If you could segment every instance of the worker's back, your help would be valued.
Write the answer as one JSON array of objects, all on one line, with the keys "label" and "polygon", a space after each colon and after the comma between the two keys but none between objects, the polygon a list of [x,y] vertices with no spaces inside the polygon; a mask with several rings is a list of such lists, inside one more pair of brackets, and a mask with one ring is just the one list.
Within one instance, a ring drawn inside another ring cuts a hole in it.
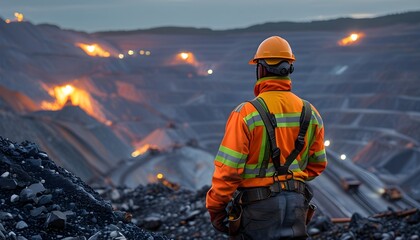
[{"label": "worker's back", "polygon": [[[291,82],[290,75],[294,70],[293,64],[295,58],[287,41],[277,36],[273,36],[263,41],[258,48],[254,58],[248,63],[256,65],[256,71],[257,81],[254,87],[254,93],[257,98],[249,102],[243,102],[234,109],[227,120],[225,134],[215,159],[215,170],[213,176],[211,189],[207,192],[206,206],[209,211],[212,224],[217,230],[227,233],[240,239],[261,239],[306,238],[306,213],[313,193],[305,182],[313,179],[323,172],[327,164],[324,143],[324,129],[320,115],[314,107],[291,92]],[[231,200],[236,212],[239,208],[239,213],[231,214],[230,219],[241,224],[232,224],[229,230],[225,224],[226,216],[226,206]],[[241,216],[240,220],[235,218]]]}]

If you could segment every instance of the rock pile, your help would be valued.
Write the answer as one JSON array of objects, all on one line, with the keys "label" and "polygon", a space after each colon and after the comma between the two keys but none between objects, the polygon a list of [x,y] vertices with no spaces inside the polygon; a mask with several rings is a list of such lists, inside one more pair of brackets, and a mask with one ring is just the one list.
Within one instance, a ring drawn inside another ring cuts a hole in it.
[{"label": "rock pile", "polygon": [[[158,183],[145,186],[140,186],[134,190],[126,189],[109,189],[100,191],[104,198],[111,199],[114,208],[132,213],[134,217],[132,221],[142,228],[162,233],[172,239],[227,239],[227,237],[213,230],[209,221],[209,217],[205,207],[205,197],[208,187],[196,192],[173,188],[164,183]],[[308,231],[311,236],[310,239],[339,239],[343,240],[358,239],[419,239],[420,233],[420,212],[418,209],[415,213],[407,216],[399,216],[395,211],[395,214],[387,214],[383,217],[377,217],[363,218],[359,214],[355,213],[348,224],[333,224],[329,218],[320,214],[316,215],[308,227]]]},{"label": "rock pile", "polygon": [[132,221],[140,227],[152,231],[159,232],[172,239],[228,239],[228,237],[214,230],[210,222],[208,213],[205,207],[205,198],[208,187],[205,187],[200,190],[195,192],[178,187],[165,181],[138,187],[135,189],[110,189],[98,191],[104,198],[111,199],[114,208],[124,212],[130,212],[133,217]]},{"label": "rock pile", "polygon": [[353,214],[349,223],[341,225],[339,224],[334,224],[327,218],[323,216],[319,216],[313,221],[310,224],[309,232],[313,233],[312,239],[338,239],[343,240],[370,239],[393,240],[401,240],[406,239],[415,240],[420,238],[420,212],[418,209],[411,214],[402,216],[395,212],[383,214],[383,217],[376,217],[362,218],[358,213]]},{"label": "rock pile", "polygon": [[[0,137],[0,240],[7,239],[20,240],[63,239],[67,240],[126,239],[229,239],[216,231],[211,226],[205,204],[205,198],[208,186],[196,192],[187,190],[165,180],[133,189],[123,188],[106,188],[94,190],[73,174],[58,166],[48,158],[47,154],[39,150],[35,144],[28,142],[17,144]],[[364,218],[355,213],[348,224],[333,224],[329,218],[321,215],[316,216],[308,227],[312,239],[339,239],[343,240],[356,239],[420,239],[420,213],[418,209],[410,215],[386,214],[382,217]]]},{"label": "rock pile", "polygon": [[130,222],[129,214],[113,210],[110,202],[103,199],[90,187],[73,174],[55,164],[45,152],[40,151],[35,144],[28,142],[18,144],[0,137],[0,239],[14,239],[22,240],[29,239],[33,240],[50,239],[80,240],[85,239],[93,240],[106,239],[168,239],[158,234],[146,232]]}]

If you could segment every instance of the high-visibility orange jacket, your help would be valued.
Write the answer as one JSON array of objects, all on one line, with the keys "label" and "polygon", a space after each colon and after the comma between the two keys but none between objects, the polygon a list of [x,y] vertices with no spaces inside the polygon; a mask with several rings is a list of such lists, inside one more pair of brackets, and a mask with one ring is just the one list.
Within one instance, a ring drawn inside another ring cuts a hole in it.
[{"label": "high-visibility orange jacket", "polygon": [[[270,158],[265,177],[257,177],[266,151],[266,147],[269,143],[264,125],[257,111],[251,103],[245,101],[233,110],[226,124],[225,134],[214,162],[215,166],[211,189],[207,192],[206,207],[211,212],[222,211],[229,202],[237,188],[257,187],[273,185],[273,176],[275,168]],[[264,100],[270,112],[275,115],[277,124],[275,129],[277,145],[281,151],[281,165],[285,163],[285,159],[294,148],[294,144],[299,132],[299,121],[304,101],[291,92],[291,81],[289,77],[266,77],[258,80],[254,88],[254,94]],[[307,181],[314,179],[325,169],[327,162],[324,144],[324,131],[322,119],[317,110],[312,106],[312,116],[308,130],[305,137],[305,146],[301,152],[289,168],[293,173],[294,180]]]}]

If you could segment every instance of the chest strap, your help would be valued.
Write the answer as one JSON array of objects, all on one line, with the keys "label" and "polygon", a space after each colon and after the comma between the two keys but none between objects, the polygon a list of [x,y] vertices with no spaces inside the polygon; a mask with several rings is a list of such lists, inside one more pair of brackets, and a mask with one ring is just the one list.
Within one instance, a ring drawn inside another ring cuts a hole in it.
[{"label": "chest strap", "polygon": [[[305,136],[308,129],[309,125],[312,115],[312,111],[311,106],[307,101],[303,100],[303,105],[301,114],[300,119],[300,129],[296,140],[295,141],[294,148],[286,159],[285,165],[281,165],[280,159],[281,151],[278,147],[276,143],[275,129],[277,126],[276,119],[274,115],[270,113],[267,106],[262,98],[256,98],[249,102],[256,108],[259,113],[264,124],[268,135],[271,157],[274,166],[276,171],[274,175],[287,175],[291,164],[296,158],[302,150],[305,144]],[[270,156],[265,156],[259,173],[258,177],[265,177],[267,167]],[[263,103],[267,109],[266,111],[263,105]]]}]

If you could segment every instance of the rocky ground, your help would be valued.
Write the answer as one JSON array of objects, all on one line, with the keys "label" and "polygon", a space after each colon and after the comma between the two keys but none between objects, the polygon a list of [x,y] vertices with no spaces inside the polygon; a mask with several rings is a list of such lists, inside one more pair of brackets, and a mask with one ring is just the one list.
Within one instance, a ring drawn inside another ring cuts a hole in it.
[{"label": "rocky ground", "polygon": [[166,236],[172,239],[227,239],[228,237],[216,232],[212,227],[209,220],[209,215],[205,207],[205,198],[208,187],[204,187],[202,190],[195,192],[179,188],[178,186],[164,180],[158,183],[141,186],[135,189],[116,189],[100,190],[102,196],[109,199],[112,199],[112,203],[115,209],[130,212],[133,216],[132,221],[141,228],[162,233]]},{"label": "rocky ground", "polygon": [[120,211],[114,211],[110,202],[103,199],[90,187],[73,174],[58,166],[48,158],[47,154],[39,150],[35,143],[25,142],[18,144],[0,137],[0,239],[16,239],[20,240],[29,239],[33,240],[50,239],[80,240],[87,239],[91,240],[108,239],[168,239],[160,234],[150,233],[145,231],[130,222],[130,215]]},{"label": "rocky ground", "polygon": [[[93,189],[73,174],[55,164],[45,152],[40,151],[36,145],[30,142],[16,143],[0,137],[0,239],[29,239],[33,240],[50,239],[80,240],[85,239],[185,239],[227,239],[227,237],[214,231],[209,221],[209,217],[205,207],[205,196],[208,186],[196,192],[183,189],[176,185],[165,180],[158,183],[138,187],[134,189],[122,188],[111,188]],[[329,218],[318,214],[310,224],[311,239],[420,239],[420,214],[418,210],[407,214],[391,213],[364,219],[355,213],[348,224],[333,224]]]},{"label": "rocky ground", "polygon": [[[193,192],[176,188],[176,186],[164,181],[163,182],[139,187],[133,190],[125,189],[115,189],[101,190],[101,195],[108,199],[112,199],[114,208],[132,213],[133,217],[132,221],[137,225],[148,230],[162,233],[172,239],[227,239],[227,237],[216,232],[212,228],[209,221],[209,217],[204,206],[207,187],[197,192]],[[389,212],[378,214],[369,218],[363,218],[359,214],[355,213],[348,223],[336,224],[332,223],[331,219],[320,214],[315,215],[309,226],[310,239],[338,239],[342,240],[361,239],[400,239],[419,239],[420,233],[420,210],[407,211],[406,215],[391,210]]]}]

